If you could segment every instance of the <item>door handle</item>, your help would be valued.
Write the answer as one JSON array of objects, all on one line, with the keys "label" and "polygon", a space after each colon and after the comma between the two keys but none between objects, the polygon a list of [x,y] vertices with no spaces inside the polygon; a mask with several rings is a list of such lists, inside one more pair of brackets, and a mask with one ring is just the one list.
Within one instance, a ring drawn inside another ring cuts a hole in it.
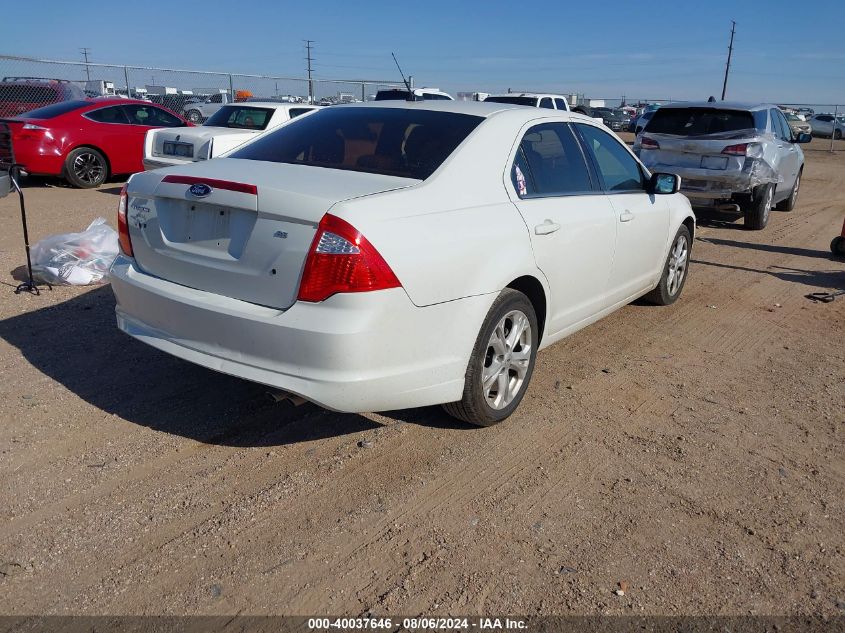
[{"label": "door handle", "polygon": [[535,226],[535,234],[540,235],[546,235],[555,232],[561,228],[560,224],[556,223],[549,219],[546,219],[543,223]]},{"label": "door handle", "polygon": [[628,222],[634,219],[635,215],[630,211],[626,209],[620,216],[620,222]]}]

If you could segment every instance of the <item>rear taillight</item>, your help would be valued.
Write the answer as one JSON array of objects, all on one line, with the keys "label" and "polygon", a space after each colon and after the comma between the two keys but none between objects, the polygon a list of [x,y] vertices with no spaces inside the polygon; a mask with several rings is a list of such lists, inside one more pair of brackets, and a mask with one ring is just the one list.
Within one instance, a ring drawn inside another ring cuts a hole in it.
[{"label": "rear taillight", "polygon": [[347,222],[327,213],[321,220],[307,257],[298,296],[299,301],[320,302],[337,293],[365,292],[400,287],[400,282],[383,258],[362,234]]},{"label": "rear taillight", "polygon": [[125,183],[120,193],[118,211],[118,227],[119,245],[124,254],[128,256],[133,256],[133,251],[128,226],[127,211],[128,201],[127,186]]},{"label": "rear taillight", "polygon": [[654,150],[660,149],[660,146],[658,142],[652,138],[643,136],[640,140],[640,145],[641,149],[645,149]]},{"label": "rear taillight", "polygon": [[748,148],[748,144],[746,143],[741,144],[731,145],[724,148],[721,153],[730,155],[739,156],[746,156]]}]

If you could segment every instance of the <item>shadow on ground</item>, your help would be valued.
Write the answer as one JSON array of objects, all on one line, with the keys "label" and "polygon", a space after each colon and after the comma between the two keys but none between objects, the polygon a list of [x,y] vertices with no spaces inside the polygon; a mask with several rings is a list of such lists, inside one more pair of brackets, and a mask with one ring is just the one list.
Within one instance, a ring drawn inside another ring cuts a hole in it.
[{"label": "shadow on ground", "polygon": [[[62,303],[0,321],[0,337],[19,350],[30,364],[93,406],[138,425],[212,444],[232,446],[268,446],[289,444],[355,433],[376,428],[380,425],[360,415],[333,413],[311,404],[295,407],[287,402],[277,403],[269,396],[267,387],[228,376],[185,362],[143,344],[120,332],[115,325],[113,294],[109,286],[102,286]],[[467,428],[453,420],[437,407],[387,413],[391,419],[442,428]]]}]

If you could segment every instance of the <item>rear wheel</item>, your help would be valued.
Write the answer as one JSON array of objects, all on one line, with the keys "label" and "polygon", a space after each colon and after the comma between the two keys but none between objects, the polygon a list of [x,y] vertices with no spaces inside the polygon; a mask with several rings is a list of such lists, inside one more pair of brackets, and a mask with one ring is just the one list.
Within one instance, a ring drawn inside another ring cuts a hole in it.
[{"label": "rear wheel", "polygon": [[842,137],[842,131],[837,129],[837,130],[834,131],[833,138],[837,140],[840,140]]},{"label": "rear wheel", "polygon": [[74,150],[68,154],[65,163],[65,178],[74,186],[80,188],[94,188],[104,183],[108,175],[108,166],[105,157],[97,150],[87,147],[82,147]]},{"label": "rear wheel", "polygon": [[658,286],[643,298],[657,305],[669,305],[675,302],[680,295],[686,280],[691,250],[691,236],[688,228],[682,225],[677,232],[665,264]]},{"label": "rear wheel", "polygon": [[498,423],[510,416],[520,403],[528,387],[534,368],[539,337],[539,331],[535,312],[531,303],[525,295],[507,287],[493,303],[481,328],[466,371],[463,396],[460,401],[442,405],[445,411],[454,417],[478,426],[490,426]]},{"label": "rear wheel", "polygon": [[187,119],[193,123],[199,123],[202,117],[201,112],[195,109],[191,109],[193,110],[188,111],[186,115]]},{"label": "rear wheel", "polygon": [[743,205],[744,223],[745,228],[751,230],[761,230],[766,227],[768,222],[774,194],[774,184],[769,183],[756,187],[750,201]]},{"label": "rear wheel", "polygon": [[833,254],[840,256],[845,257],[845,237],[841,236],[836,236],[832,241],[830,247]]},{"label": "rear wheel", "polygon": [[792,211],[794,208],[797,200],[801,178],[803,171],[803,167],[797,175],[795,183],[789,197],[777,204],[776,208],[780,211]]}]

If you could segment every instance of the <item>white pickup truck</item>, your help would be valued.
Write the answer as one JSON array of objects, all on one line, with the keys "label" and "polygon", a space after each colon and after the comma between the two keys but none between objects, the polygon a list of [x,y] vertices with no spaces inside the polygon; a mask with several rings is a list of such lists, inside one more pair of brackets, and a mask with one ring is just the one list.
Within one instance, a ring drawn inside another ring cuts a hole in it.
[{"label": "white pickup truck", "polygon": [[315,111],[319,106],[272,102],[240,102],[223,106],[201,126],[189,127],[152,129],[147,132],[144,145],[143,166],[148,170],[214,158],[264,133],[287,123],[297,117]]}]

